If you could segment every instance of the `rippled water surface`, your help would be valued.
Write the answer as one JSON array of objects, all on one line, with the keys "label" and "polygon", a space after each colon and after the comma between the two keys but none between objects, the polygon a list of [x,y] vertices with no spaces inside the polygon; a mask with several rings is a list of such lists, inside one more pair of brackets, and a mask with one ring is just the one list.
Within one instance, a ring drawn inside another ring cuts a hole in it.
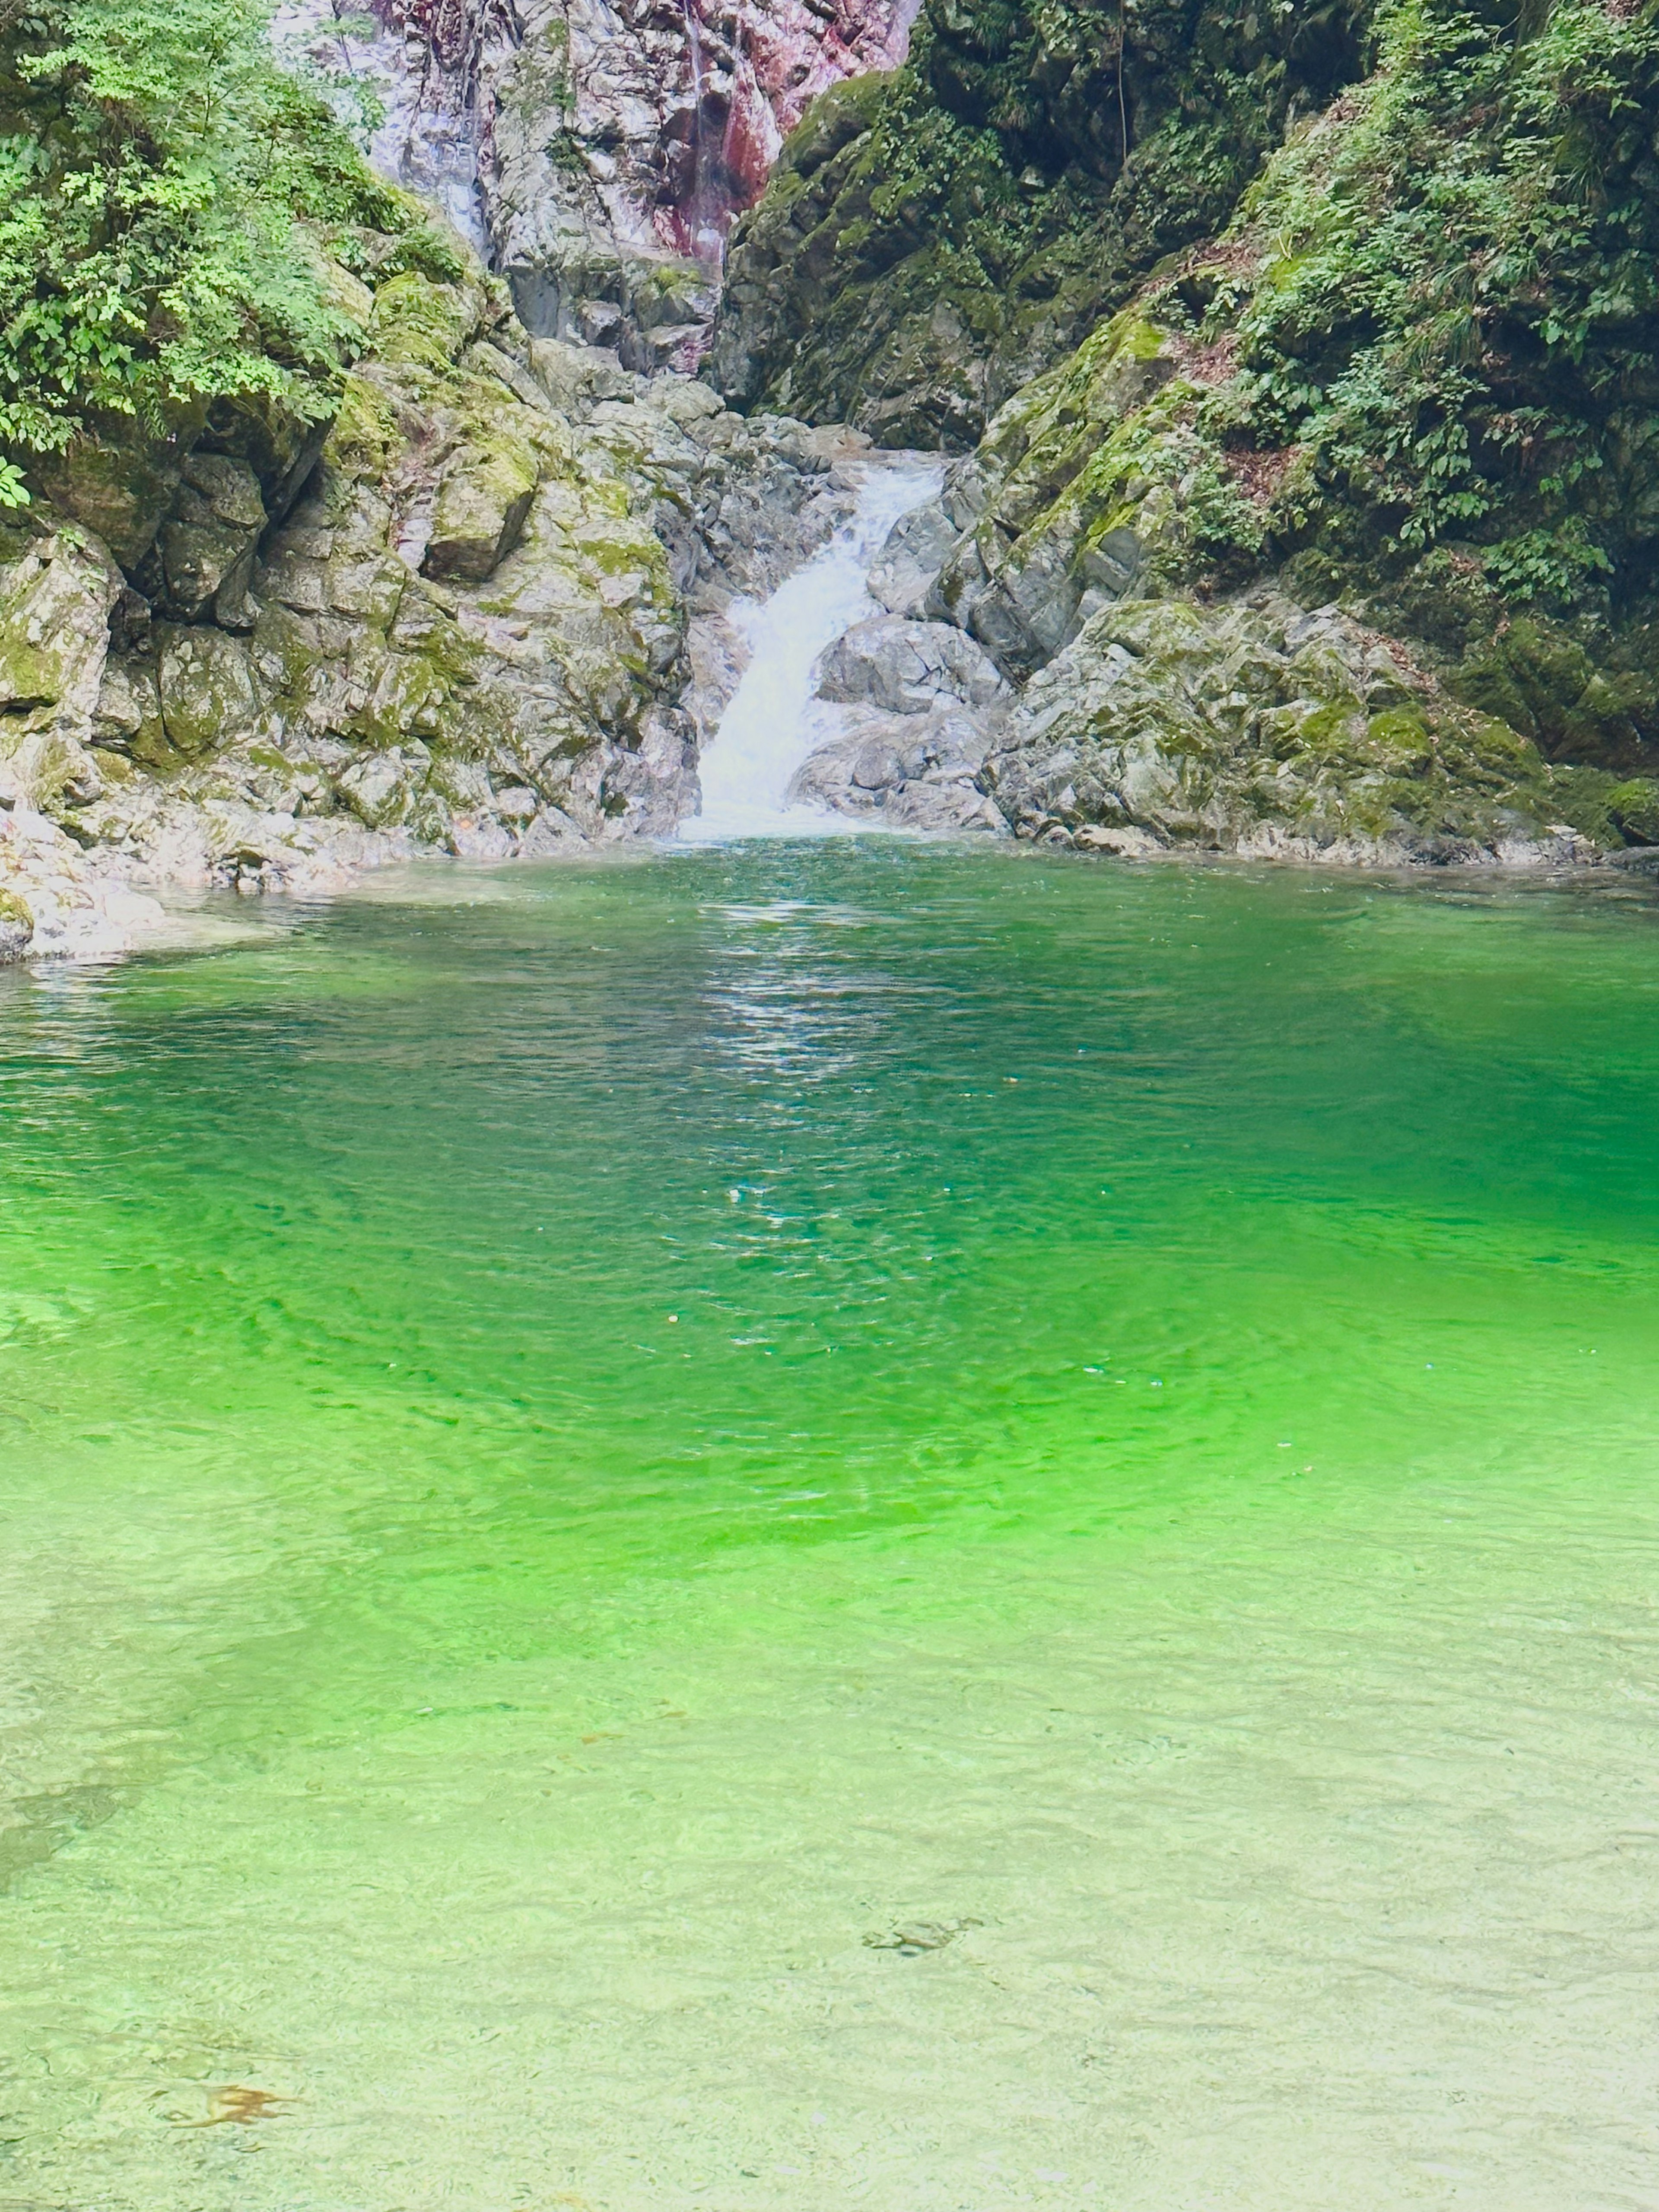
[{"label": "rippled water surface", "polygon": [[1591,892],[1385,884],[831,841],[480,876],[434,870],[212,953],[7,982],[0,991],[0,2203],[101,2212],[508,2212],[1064,2207],[1559,2212],[1659,2205],[1656,1761],[1659,912]]}]

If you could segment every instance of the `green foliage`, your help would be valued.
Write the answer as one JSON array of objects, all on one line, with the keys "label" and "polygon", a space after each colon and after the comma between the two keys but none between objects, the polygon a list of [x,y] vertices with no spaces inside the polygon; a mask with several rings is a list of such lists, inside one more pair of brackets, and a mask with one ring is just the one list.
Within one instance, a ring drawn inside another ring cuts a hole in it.
[{"label": "green foliage", "polygon": [[[924,0],[908,64],[881,86],[860,152],[806,182],[793,169],[796,143],[816,142],[823,118],[809,113],[757,211],[735,234],[730,296],[744,300],[741,368],[716,374],[741,399],[771,398],[811,415],[851,416],[895,442],[952,442],[977,434],[988,414],[1127,299],[1157,261],[1220,227],[1297,106],[1318,101],[1360,68],[1370,0],[1268,0],[1247,10],[1206,0]],[[933,405],[897,405],[897,386],[935,383]],[[933,333],[939,308],[949,347]]]},{"label": "green foliage", "polygon": [[1632,779],[1618,783],[1606,794],[1605,805],[1612,823],[1630,843],[1644,846],[1659,845],[1659,783],[1650,779]]},{"label": "green foliage", "polygon": [[10,483],[27,453],[63,451],[98,417],[128,416],[155,434],[220,398],[264,398],[306,417],[324,416],[359,333],[330,298],[321,240],[334,227],[408,231],[407,204],[374,179],[323,100],[277,70],[268,48],[263,0],[26,0],[0,45],[0,445],[12,455]]},{"label": "green foliage", "polygon": [[1489,580],[1510,599],[1583,609],[1651,584],[1659,536],[1632,484],[1626,397],[1659,375],[1659,170],[1650,127],[1659,104],[1659,26],[1652,0],[1629,10],[1592,0],[1561,0],[1520,12],[1440,0],[1393,0],[1382,24],[1380,71],[1339,115],[1309,131],[1272,164],[1243,204],[1234,237],[1258,258],[1252,276],[1218,293],[1212,319],[1242,339],[1241,424],[1257,446],[1305,450],[1328,519],[1352,540],[1352,515],[1368,516],[1374,545],[1397,544],[1407,558],[1445,539],[1472,544]]},{"label": "green foliage", "polygon": [[1229,470],[1194,388],[1177,380],[1135,411],[1107,440],[1078,479],[1073,496],[1101,515],[1093,534],[1098,537],[1121,525],[1133,527],[1147,546],[1143,577],[1176,586],[1228,579],[1250,565],[1267,541],[1265,509],[1248,497]]}]

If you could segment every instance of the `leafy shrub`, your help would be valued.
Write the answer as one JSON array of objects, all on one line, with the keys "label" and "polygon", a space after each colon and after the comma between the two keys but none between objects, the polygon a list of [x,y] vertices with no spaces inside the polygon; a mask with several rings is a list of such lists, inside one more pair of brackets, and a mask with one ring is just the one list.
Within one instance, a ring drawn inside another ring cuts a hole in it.
[{"label": "leafy shrub", "polygon": [[1650,387],[1659,366],[1659,170],[1651,130],[1659,100],[1659,28],[1653,3],[1613,8],[1599,0],[1540,0],[1520,9],[1451,0],[1392,0],[1380,21],[1381,66],[1370,83],[1273,161],[1245,200],[1235,234],[1260,257],[1254,276],[1215,306],[1241,337],[1243,418],[1256,443],[1308,450],[1328,515],[1357,510],[1370,517],[1374,545],[1413,556],[1445,539],[1473,541],[1491,581],[1509,599],[1579,607],[1649,586],[1659,549],[1659,532],[1628,498],[1630,427],[1622,396]]},{"label": "leafy shrub", "polygon": [[408,203],[374,178],[324,98],[281,72],[270,52],[261,0],[24,0],[0,41],[0,503],[18,499],[27,454],[62,451],[99,417],[127,416],[154,434],[218,398],[264,397],[311,418],[325,414],[359,333],[330,299],[321,242],[333,228],[408,232]]}]

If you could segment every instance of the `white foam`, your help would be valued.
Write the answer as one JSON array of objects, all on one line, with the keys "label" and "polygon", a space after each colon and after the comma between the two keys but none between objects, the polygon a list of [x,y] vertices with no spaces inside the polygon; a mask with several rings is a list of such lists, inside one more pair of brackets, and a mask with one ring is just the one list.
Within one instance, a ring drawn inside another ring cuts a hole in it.
[{"label": "white foam", "polygon": [[701,764],[702,811],[681,826],[682,840],[704,844],[750,837],[844,834],[849,826],[844,816],[785,802],[789,782],[814,746],[830,733],[813,708],[812,670],[820,654],[853,624],[882,611],[866,591],[866,575],[896,521],[937,492],[943,475],[939,462],[918,459],[868,467],[853,516],[818,554],[763,603],[736,602],[730,615],[750,650],[750,659]]}]

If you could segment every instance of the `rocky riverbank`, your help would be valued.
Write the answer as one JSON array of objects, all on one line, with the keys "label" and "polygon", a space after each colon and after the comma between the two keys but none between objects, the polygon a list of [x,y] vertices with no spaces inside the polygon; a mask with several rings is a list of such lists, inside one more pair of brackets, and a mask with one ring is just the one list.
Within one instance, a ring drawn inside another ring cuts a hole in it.
[{"label": "rocky riverbank", "polygon": [[[0,352],[16,459],[0,463],[0,957],[119,950],[157,927],[168,890],[326,892],[391,860],[528,858],[672,833],[698,806],[698,764],[742,663],[726,606],[775,590],[848,514],[875,441],[953,452],[939,494],[900,521],[871,571],[872,611],[826,653],[796,800],[871,826],[1000,836],[1126,856],[1181,850],[1348,865],[1583,866],[1659,842],[1658,516],[1650,484],[1659,355],[1641,241],[1659,236],[1659,171],[1620,119],[1659,100],[1656,11],[1559,0],[1522,34],[1452,5],[1292,4],[1244,22],[1199,0],[989,16],[908,0],[632,13],[605,27],[576,1],[523,16],[392,1],[333,40],[380,101],[377,158],[456,218],[468,239],[365,168],[321,99],[262,67],[268,150],[220,181],[248,238],[287,238],[274,289],[228,260],[215,278],[239,300],[217,363],[178,338],[181,276],[122,309],[148,330],[108,386]],[[47,51],[38,27],[3,33],[19,127],[39,143],[37,245],[126,143],[113,48]],[[1569,237],[1558,207],[1592,153],[1604,185]],[[1425,212],[1413,180],[1451,163],[1449,214]],[[315,49],[325,15],[306,0],[283,29]],[[184,83],[198,63],[185,41],[165,64]]]}]

